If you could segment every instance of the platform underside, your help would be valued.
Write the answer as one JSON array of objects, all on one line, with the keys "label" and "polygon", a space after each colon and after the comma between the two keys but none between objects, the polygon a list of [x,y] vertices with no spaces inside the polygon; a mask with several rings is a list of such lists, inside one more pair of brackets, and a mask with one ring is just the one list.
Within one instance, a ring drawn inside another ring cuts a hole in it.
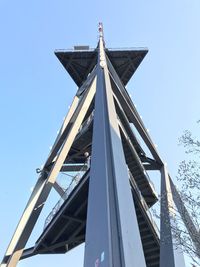
[{"label": "platform underside", "polygon": [[[87,78],[88,74],[90,73],[95,66],[97,62],[97,56],[98,54],[96,49],[92,50],[86,51],[76,51],[78,50],[69,51],[61,50],[55,51],[55,54],[74,81],[79,88]],[[144,58],[148,51],[147,49],[136,49],[116,50],[106,49],[106,53],[113,66],[124,85],[126,85],[140,64]]]}]

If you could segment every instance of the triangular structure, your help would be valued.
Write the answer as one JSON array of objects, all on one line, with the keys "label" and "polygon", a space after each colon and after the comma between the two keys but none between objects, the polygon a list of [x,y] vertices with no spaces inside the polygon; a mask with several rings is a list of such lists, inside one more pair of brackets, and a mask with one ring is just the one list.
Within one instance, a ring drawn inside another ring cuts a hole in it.
[{"label": "triangular structure", "polygon": [[[125,86],[147,53],[145,49],[110,50],[105,48],[102,25],[99,24],[99,40],[96,50],[85,50],[85,47],[77,48],[73,51],[56,51],[56,55],[79,87],[53,147],[42,170],[39,170],[40,175],[25,209],[2,262],[1,266],[15,267],[19,260],[39,254],[65,253],[85,241],[85,248],[84,267],[173,267],[183,267],[182,255],[174,248],[170,217],[171,213],[172,198],[175,188],[159,155],[133,103],[126,90]],[[61,200],[47,218],[43,232],[36,242],[34,247],[24,249],[26,244],[52,187],[62,196]],[[148,176],[148,170],[161,170],[161,190],[162,200],[161,233],[157,230],[148,209],[158,201],[157,195]],[[75,176],[67,190],[63,190],[55,180],[60,172],[81,172],[81,176]],[[151,153],[152,157],[147,157],[135,134],[132,129],[131,124],[135,127],[141,137]]]}]

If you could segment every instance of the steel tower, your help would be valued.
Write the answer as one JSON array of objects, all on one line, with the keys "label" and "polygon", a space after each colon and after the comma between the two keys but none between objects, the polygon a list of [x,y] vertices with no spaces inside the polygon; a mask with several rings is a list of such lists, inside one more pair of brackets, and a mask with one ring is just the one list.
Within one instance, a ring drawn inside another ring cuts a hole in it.
[{"label": "steel tower", "polygon": [[[125,87],[128,82],[147,53],[147,49],[126,49],[112,50],[105,47],[102,24],[99,23],[99,40],[96,49],[90,49],[85,46],[74,47],[74,51],[56,51],[55,54],[78,86],[78,89],[51,151],[43,167],[39,172],[39,177],[13,236],[0,266],[12,267],[16,266],[19,260],[39,254],[65,253],[85,241],[84,267],[184,267],[183,255],[174,245],[171,227],[171,216],[175,215],[173,209],[174,201],[181,214],[184,206],[162,160],[157,151]],[[48,217],[45,223],[45,228],[33,247],[25,248],[26,244],[50,192],[53,187],[61,195],[61,199]],[[148,171],[156,170],[160,172],[161,190],[161,223],[159,232],[148,210],[158,201],[157,195],[149,178]],[[76,173],[68,188],[64,190],[56,181],[57,177],[60,172]],[[151,153],[151,157],[147,156],[144,150],[145,145]],[[183,218],[187,227],[189,220],[191,225],[192,221],[188,214],[188,219]],[[144,143],[142,146],[138,141],[139,134]],[[195,231],[190,231],[192,236]]]}]

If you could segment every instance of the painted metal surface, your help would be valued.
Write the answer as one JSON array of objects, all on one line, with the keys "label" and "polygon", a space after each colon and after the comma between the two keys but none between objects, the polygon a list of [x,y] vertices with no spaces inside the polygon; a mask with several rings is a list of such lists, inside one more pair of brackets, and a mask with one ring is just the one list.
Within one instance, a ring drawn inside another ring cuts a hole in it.
[{"label": "painted metal surface", "polygon": [[173,218],[175,215],[174,205],[172,193],[171,189],[169,176],[165,164],[161,169],[161,208],[160,231],[160,267],[184,267],[185,265],[184,261],[183,254],[180,247],[177,247],[173,235],[172,230]]},{"label": "painted metal surface", "polygon": [[86,239],[84,267],[100,266],[105,267],[109,266],[118,267],[146,266],[139,231],[137,220],[131,193],[131,188],[129,182],[129,178],[124,156],[117,117],[109,75],[107,67],[102,36],[101,34],[99,45],[99,63],[97,75],[97,88],[96,92],[93,136],[93,141],[89,190]]}]

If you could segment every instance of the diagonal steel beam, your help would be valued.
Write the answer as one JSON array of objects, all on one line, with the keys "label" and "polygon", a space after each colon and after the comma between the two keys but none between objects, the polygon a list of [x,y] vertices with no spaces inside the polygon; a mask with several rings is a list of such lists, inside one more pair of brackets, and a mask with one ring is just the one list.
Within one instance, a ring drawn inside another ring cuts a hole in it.
[{"label": "diagonal steel beam", "polygon": [[117,74],[108,58],[107,57],[108,63],[108,67],[114,84],[113,89],[113,91],[118,99],[120,103],[127,115],[129,119],[134,125],[143,139],[150,151],[153,156],[159,164],[162,164],[162,160],[159,155],[156,148],[149,135],[137,111],[128,94]]},{"label": "diagonal steel beam", "polygon": [[86,89],[90,86],[92,81],[94,78],[96,74],[96,72],[95,67],[92,72],[88,77],[88,78],[79,89],[78,89],[76,94],[73,100],[69,110],[67,114],[64,119],[63,123],[60,129],[57,137],[52,148],[49,157],[54,151],[55,147],[62,135],[65,130],[67,125],[68,125],[70,120],[71,120],[72,116],[74,113],[77,107],[81,96]]},{"label": "diagonal steel beam", "polygon": [[88,78],[81,87],[82,88],[79,88],[70,108],[61,128],[57,138],[49,155],[44,165],[44,169],[48,168],[55,158],[65,139],[69,132],[71,126],[74,122],[76,119],[85,100],[85,96],[87,95],[88,88],[90,88],[95,76],[96,76],[96,67],[92,72],[88,77]]},{"label": "diagonal steel beam", "polygon": [[53,186],[54,188],[61,197],[62,197],[65,192],[65,190],[59,185],[57,181],[55,181]]},{"label": "diagonal steel beam", "polygon": [[175,215],[174,208],[174,204],[172,196],[172,192],[170,183],[170,179],[165,164],[161,169],[161,208],[160,231],[160,267],[184,267],[185,265],[184,261],[183,254],[180,247],[176,247],[174,238],[172,233],[173,221],[172,217],[176,216]]},{"label": "diagonal steel beam", "polygon": [[[71,119],[71,118],[75,111],[77,107],[79,100],[79,98],[75,95],[74,99],[73,100],[69,110],[67,114],[64,119],[63,123],[60,130],[59,131],[59,132],[53,146],[51,150],[52,151],[54,151],[54,149],[60,138],[66,128],[66,127]],[[50,152],[50,153],[51,154],[53,152]]]},{"label": "diagonal steel beam", "polygon": [[23,252],[23,250],[26,244],[34,226],[38,218],[47,198],[54,183],[58,174],[69,151],[81,124],[88,109],[93,99],[96,89],[96,77],[91,86],[84,96],[83,100],[79,109],[80,109],[76,118],[73,123],[65,140],[57,158],[49,173],[47,178],[44,180],[42,174],[39,178],[33,191],[26,207],[21,218],[11,241],[9,245],[2,263],[1,267],[15,267]]},{"label": "diagonal steel beam", "polygon": [[140,150],[140,153],[145,155],[145,153],[142,148],[137,139],[134,132],[133,133],[133,129],[131,127],[127,117],[115,94],[113,94],[114,96],[115,102],[117,113],[121,122],[126,130],[129,136],[133,143],[137,145]]}]

